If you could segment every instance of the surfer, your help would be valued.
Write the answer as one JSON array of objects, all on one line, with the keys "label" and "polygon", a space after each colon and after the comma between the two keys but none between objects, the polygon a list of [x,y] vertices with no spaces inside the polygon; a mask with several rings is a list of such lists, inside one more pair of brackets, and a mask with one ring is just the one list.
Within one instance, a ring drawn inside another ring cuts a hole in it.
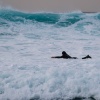
[{"label": "surfer", "polygon": [[[77,59],[77,57],[72,57],[69,55],[64,51],[62,52],[62,56],[54,56],[50,58],[58,58],[71,59]],[[92,58],[92,57],[88,55],[84,57],[81,59],[85,59]]]},{"label": "surfer", "polygon": [[77,57],[72,57],[69,55],[64,51],[62,52],[62,56],[58,56],[52,57],[50,58],[58,58],[71,59],[77,59]]}]

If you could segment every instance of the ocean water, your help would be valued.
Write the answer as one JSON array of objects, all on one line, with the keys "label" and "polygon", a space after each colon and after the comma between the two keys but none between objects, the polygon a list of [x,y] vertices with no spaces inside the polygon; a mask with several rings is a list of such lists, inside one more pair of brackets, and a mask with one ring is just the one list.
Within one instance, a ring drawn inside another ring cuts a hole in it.
[{"label": "ocean water", "polygon": [[[0,100],[100,100],[100,13],[83,13],[80,11],[69,12],[63,13],[38,12],[30,13],[26,12],[22,12],[11,9],[7,9],[1,8],[0,11]],[[77,59],[54,59],[50,57],[55,56],[61,56],[62,51],[66,51],[70,55],[79,58]],[[93,59],[83,59],[81,58],[89,54]]]}]

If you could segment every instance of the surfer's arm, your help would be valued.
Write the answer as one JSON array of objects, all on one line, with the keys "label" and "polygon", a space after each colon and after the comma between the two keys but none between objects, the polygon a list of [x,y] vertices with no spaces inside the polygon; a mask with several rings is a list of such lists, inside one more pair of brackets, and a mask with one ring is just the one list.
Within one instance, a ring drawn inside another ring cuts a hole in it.
[{"label": "surfer's arm", "polygon": [[76,57],[70,57],[73,59],[79,59]]},{"label": "surfer's arm", "polygon": [[62,58],[62,56],[53,56],[55,57],[50,57],[53,58]]}]

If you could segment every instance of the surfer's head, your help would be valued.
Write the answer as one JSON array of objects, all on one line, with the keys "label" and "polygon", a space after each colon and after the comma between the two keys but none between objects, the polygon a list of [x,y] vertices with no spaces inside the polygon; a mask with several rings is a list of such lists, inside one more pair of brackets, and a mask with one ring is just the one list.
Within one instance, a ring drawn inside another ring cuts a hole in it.
[{"label": "surfer's head", "polygon": [[67,53],[64,51],[62,51],[62,55],[66,55]]},{"label": "surfer's head", "polygon": [[68,55],[64,50],[62,53],[62,57],[68,59],[68,58],[72,58],[72,57]]}]

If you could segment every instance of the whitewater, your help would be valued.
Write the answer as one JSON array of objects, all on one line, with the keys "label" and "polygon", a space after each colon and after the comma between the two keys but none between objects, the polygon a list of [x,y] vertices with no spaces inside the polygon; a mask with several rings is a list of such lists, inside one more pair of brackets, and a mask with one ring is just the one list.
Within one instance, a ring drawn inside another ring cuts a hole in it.
[{"label": "whitewater", "polygon": [[[30,13],[26,12],[17,11],[13,9],[1,8],[0,11],[0,100],[100,100],[100,13],[83,13],[80,11],[69,12],[63,13],[39,12]],[[61,56],[62,51],[66,51],[70,55],[79,59],[54,59],[50,57],[55,56]],[[83,59],[81,58],[89,54],[93,59]]]}]

